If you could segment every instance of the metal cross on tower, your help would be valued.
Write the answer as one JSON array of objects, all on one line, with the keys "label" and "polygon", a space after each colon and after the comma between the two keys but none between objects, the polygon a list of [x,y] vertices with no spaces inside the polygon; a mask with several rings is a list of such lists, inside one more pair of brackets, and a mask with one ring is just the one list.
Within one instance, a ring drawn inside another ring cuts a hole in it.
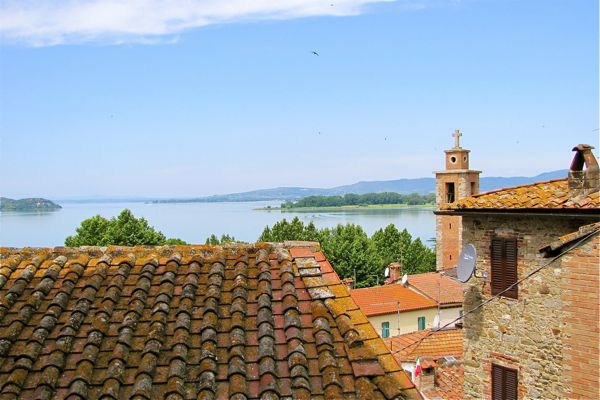
[{"label": "metal cross on tower", "polygon": [[462,136],[462,132],[461,134],[459,129],[455,130],[452,136],[455,138],[455,148],[460,148],[460,137]]}]

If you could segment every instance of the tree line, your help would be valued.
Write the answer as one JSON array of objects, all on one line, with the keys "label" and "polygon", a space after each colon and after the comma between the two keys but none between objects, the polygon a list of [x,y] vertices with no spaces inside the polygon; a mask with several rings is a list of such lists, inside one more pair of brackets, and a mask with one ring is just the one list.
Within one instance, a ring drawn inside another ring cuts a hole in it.
[{"label": "tree line", "polygon": [[366,233],[360,225],[350,224],[343,225],[339,224],[333,228],[323,228],[319,229],[311,222],[305,224],[296,216],[291,222],[285,219],[274,224],[272,228],[267,226],[259,237],[259,241],[270,242],[282,242],[286,240],[295,240],[316,241],[320,243],[323,253],[341,278],[355,278],[355,286],[360,287],[373,286],[384,279],[384,269],[392,262],[401,262],[403,273],[411,274],[435,271],[435,252],[424,244],[418,237],[414,239],[406,229],[400,231],[392,224],[378,230],[370,237]]},{"label": "tree line", "polygon": [[[367,287],[383,282],[384,268],[392,262],[401,262],[403,273],[411,274],[435,271],[435,252],[424,244],[419,238],[413,239],[406,229],[400,231],[392,224],[378,230],[370,238],[360,225],[351,224],[341,225],[331,228],[318,228],[311,222],[305,224],[296,216],[290,221],[284,219],[276,223],[271,227],[266,226],[257,241],[262,242],[282,242],[286,240],[316,241],[320,243],[323,252],[341,278],[354,278],[356,287]],[[65,246],[79,246],[88,245],[95,246],[122,245],[126,246],[147,245],[188,244],[182,240],[175,238],[166,238],[162,232],[156,230],[143,218],[136,218],[129,209],[124,209],[119,216],[107,219],[98,215],[84,220],[76,230],[76,234],[65,239]],[[206,239],[206,244],[215,245],[237,241],[233,236],[223,234],[220,238],[213,234]]]},{"label": "tree line", "polygon": [[353,193],[336,196],[308,196],[296,201],[288,201],[281,204],[281,208],[288,209],[292,208],[315,207],[359,206],[390,204],[419,205],[433,204],[435,201],[435,194],[431,194],[421,195],[417,193],[407,194],[403,194],[392,192],[383,192],[385,193],[352,194]]}]

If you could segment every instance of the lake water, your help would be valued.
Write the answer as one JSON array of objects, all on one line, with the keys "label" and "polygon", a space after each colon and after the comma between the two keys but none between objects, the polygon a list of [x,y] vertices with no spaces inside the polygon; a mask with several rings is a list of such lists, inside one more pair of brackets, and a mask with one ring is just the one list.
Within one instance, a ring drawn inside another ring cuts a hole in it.
[{"label": "lake water", "polygon": [[432,208],[403,208],[359,209],[319,212],[278,211],[259,211],[254,209],[269,206],[278,208],[280,201],[261,202],[179,203],[146,204],[138,202],[118,203],[60,203],[63,208],[59,211],[39,213],[0,212],[0,245],[15,247],[51,247],[64,245],[64,238],[74,234],[81,221],[98,214],[107,217],[117,216],[124,208],[129,208],[136,217],[145,217],[152,226],[161,231],[168,237],[177,237],[189,243],[204,243],[207,237],[214,233],[218,236],[225,234],[233,235],[236,239],[248,242],[256,241],[265,227],[285,218],[289,220],[297,216],[305,223],[312,221],[318,227],[332,227],[338,224],[354,223],[362,226],[369,236],[378,229],[393,223],[400,229],[406,228],[414,237],[420,237],[424,243],[435,236],[435,218]]}]

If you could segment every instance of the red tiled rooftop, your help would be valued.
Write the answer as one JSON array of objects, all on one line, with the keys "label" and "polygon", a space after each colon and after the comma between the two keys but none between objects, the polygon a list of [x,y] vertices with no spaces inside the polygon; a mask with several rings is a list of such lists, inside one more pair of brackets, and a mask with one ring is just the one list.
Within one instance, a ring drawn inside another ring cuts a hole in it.
[{"label": "red tiled rooftop", "polygon": [[539,182],[531,184],[500,189],[475,195],[441,207],[446,210],[472,210],[495,209],[500,210],[533,209],[561,209],[565,210],[574,209],[596,209],[600,208],[600,195],[598,191],[572,198],[569,195],[568,183],[567,179],[560,179],[543,182]]},{"label": "red tiled rooftop", "polygon": [[464,397],[464,365],[460,362],[452,362],[443,364],[437,363],[435,370],[435,385],[434,389],[422,391],[423,395],[427,397],[430,400],[462,400]]},{"label": "red tiled rooftop", "polygon": [[388,285],[351,290],[351,296],[366,316],[372,316],[388,314],[397,312],[399,303],[401,312],[415,310],[437,307],[436,302],[407,288],[400,284],[392,284]]},{"label": "red tiled rooftop", "polygon": [[356,304],[318,248],[296,243],[259,245],[77,248],[31,249],[0,249],[0,389],[2,398],[135,398],[145,399],[224,398],[238,399],[279,398],[318,399],[421,398],[414,386]]},{"label": "red tiled rooftop", "polygon": [[442,305],[455,304],[462,304],[463,300],[463,288],[461,283],[446,276],[441,275],[435,271],[430,273],[425,273],[412,275],[408,275],[408,285],[413,287],[420,292],[437,302],[439,301]]},{"label": "red tiled rooftop", "polygon": [[399,362],[414,362],[419,357],[428,357],[435,360],[447,356],[453,356],[459,358],[463,358],[463,333],[462,329],[452,329],[432,331],[429,329],[391,337],[385,339],[385,342]]}]

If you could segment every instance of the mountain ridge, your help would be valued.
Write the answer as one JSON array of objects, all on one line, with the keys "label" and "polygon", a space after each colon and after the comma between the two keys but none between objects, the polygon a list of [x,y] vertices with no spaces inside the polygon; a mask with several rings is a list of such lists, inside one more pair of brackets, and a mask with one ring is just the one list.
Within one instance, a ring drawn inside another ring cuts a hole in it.
[{"label": "mountain ridge", "polygon": [[[262,201],[277,200],[287,201],[292,200],[297,200],[303,197],[312,196],[331,196],[352,193],[358,194],[392,192],[404,194],[416,193],[424,195],[435,191],[435,178],[403,178],[395,180],[379,181],[360,181],[353,184],[345,185],[329,188],[285,187],[280,187],[220,195],[216,195],[193,198],[180,198],[152,200],[152,203],[220,202]],[[480,177],[480,192],[484,192],[502,188],[555,179],[566,178],[568,174],[568,169],[546,172],[530,177],[521,176],[511,177]]]}]

